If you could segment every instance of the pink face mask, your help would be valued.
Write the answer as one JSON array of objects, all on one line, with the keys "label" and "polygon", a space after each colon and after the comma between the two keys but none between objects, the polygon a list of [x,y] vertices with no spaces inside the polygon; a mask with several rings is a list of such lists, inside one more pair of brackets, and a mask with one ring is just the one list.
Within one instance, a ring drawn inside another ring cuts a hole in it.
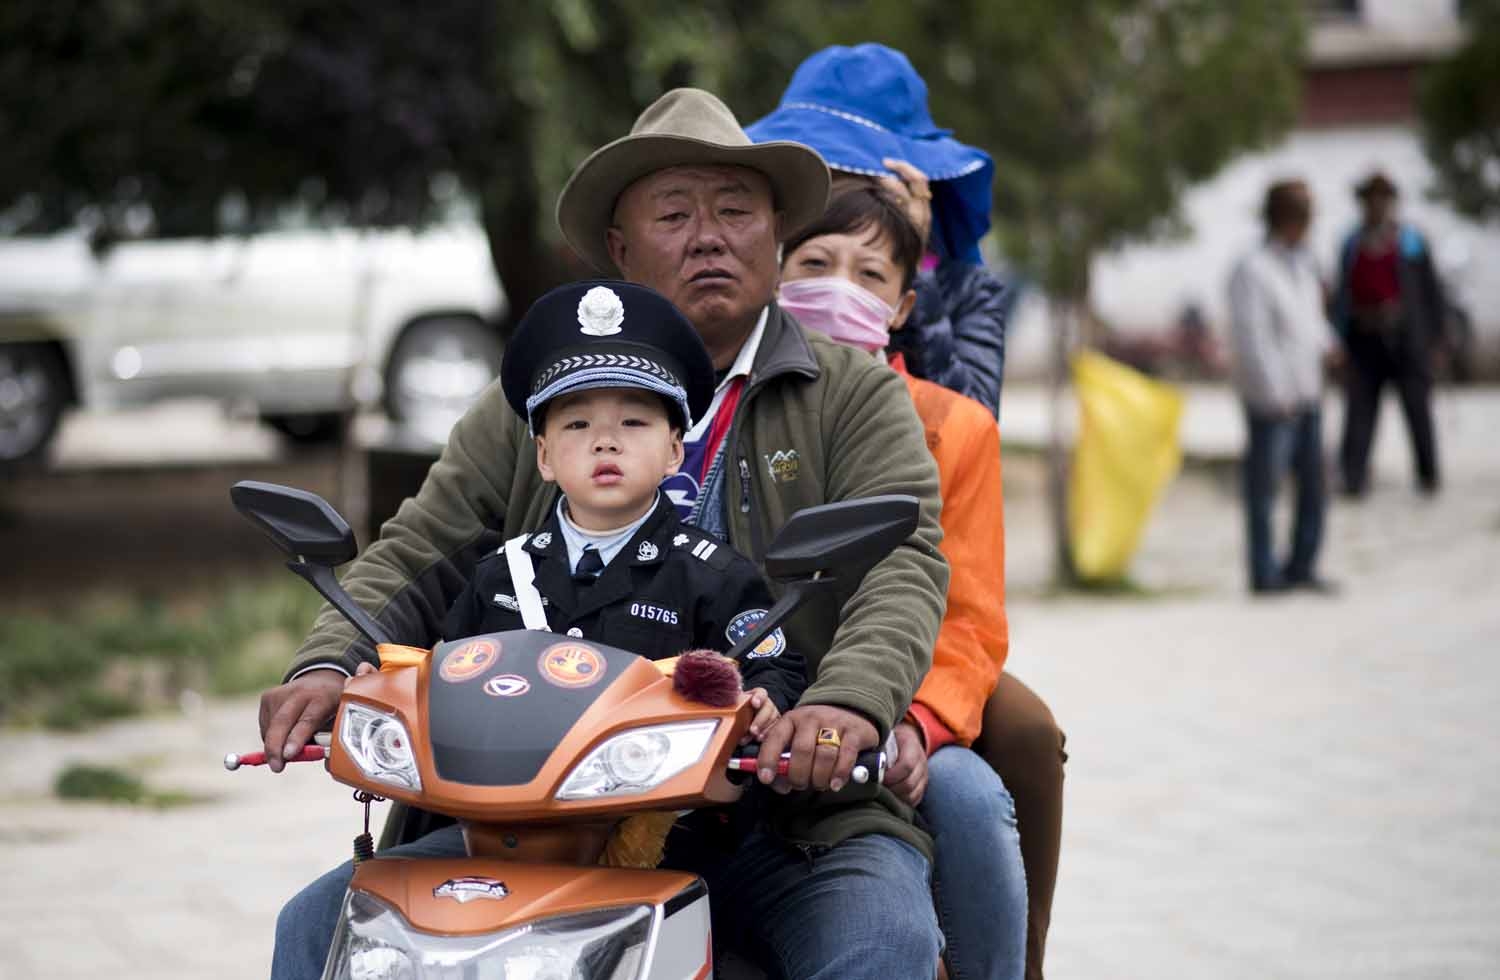
[{"label": "pink face mask", "polygon": [[896,311],[879,297],[841,277],[830,276],[787,281],[781,284],[778,298],[780,306],[807,328],[822,333],[839,342],[870,352],[886,348],[890,338],[890,326]]}]

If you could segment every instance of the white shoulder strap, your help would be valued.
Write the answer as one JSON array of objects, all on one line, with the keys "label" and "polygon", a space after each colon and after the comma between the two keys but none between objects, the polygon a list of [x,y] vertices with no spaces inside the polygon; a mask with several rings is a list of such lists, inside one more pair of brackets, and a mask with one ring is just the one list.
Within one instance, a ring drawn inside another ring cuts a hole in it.
[{"label": "white shoulder strap", "polygon": [[541,596],[534,584],[534,568],[531,556],[523,548],[530,535],[521,535],[506,541],[504,549],[515,595],[525,628],[531,630],[550,631],[543,606]]}]

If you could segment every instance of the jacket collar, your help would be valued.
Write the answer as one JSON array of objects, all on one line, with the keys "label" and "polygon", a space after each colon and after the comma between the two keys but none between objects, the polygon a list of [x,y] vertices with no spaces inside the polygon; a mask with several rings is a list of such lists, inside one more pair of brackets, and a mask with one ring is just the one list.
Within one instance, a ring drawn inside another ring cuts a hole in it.
[{"label": "jacket collar", "polygon": [[770,305],[765,330],[750,381],[754,384],[782,374],[798,374],[814,380],[820,376],[821,370],[816,357],[803,333],[803,329],[792,316],[784,311],[773,301]]}]

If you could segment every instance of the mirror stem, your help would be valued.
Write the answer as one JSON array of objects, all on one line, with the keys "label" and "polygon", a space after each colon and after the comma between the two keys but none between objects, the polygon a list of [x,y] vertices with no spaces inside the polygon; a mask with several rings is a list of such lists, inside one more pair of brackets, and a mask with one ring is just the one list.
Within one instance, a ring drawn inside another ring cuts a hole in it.
[{"label": "mirror stem", "polygon": [[788,584],[782,597],[760,621],[753,630],[733,645],[724,655],[738,661],[749,651],[753,650],[766,636],[779,627],[809,598],[835,584],[835,578],[824,576],[820,570],[812,578],[795,581]]},{"label": "mirror stem", "polygon": [[388,644],[394,642],[388,633],[352,599],[339,583],[331,568],[309,563],[300,557],[287,563],[287,567],[312,585],[323,597],[361,633],[375,645]]}]

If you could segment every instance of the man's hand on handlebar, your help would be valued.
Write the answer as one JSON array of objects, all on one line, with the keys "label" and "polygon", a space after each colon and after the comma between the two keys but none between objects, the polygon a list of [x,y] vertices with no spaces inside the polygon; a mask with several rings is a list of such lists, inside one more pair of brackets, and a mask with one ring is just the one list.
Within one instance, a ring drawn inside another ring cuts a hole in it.
[{"label": "man's hand on handlebar", "polygon": [[273,772],[283,771],[286,756],[296,756],[319,729],[332,719],[347,679],[341,671],[330,669],[320,669],[310,671],[264,693],[260,701],[259,723],[268,765]]},{"label": "man's hand on handlebar", "polygon": [[[805,789],[837,791],[847,784],[857,755],[863,750],[876,747],[880,740],[875,726],[860,713],[830,705],[806,705],[795,707],[780,718],[763,739],[758,759],[758,779],[781,793]],[[837,734],[838,746],[819,742],[819,733],[827,728]],[[790,756],[785,777],[775,776],[782,753],[790,751]]]}]

